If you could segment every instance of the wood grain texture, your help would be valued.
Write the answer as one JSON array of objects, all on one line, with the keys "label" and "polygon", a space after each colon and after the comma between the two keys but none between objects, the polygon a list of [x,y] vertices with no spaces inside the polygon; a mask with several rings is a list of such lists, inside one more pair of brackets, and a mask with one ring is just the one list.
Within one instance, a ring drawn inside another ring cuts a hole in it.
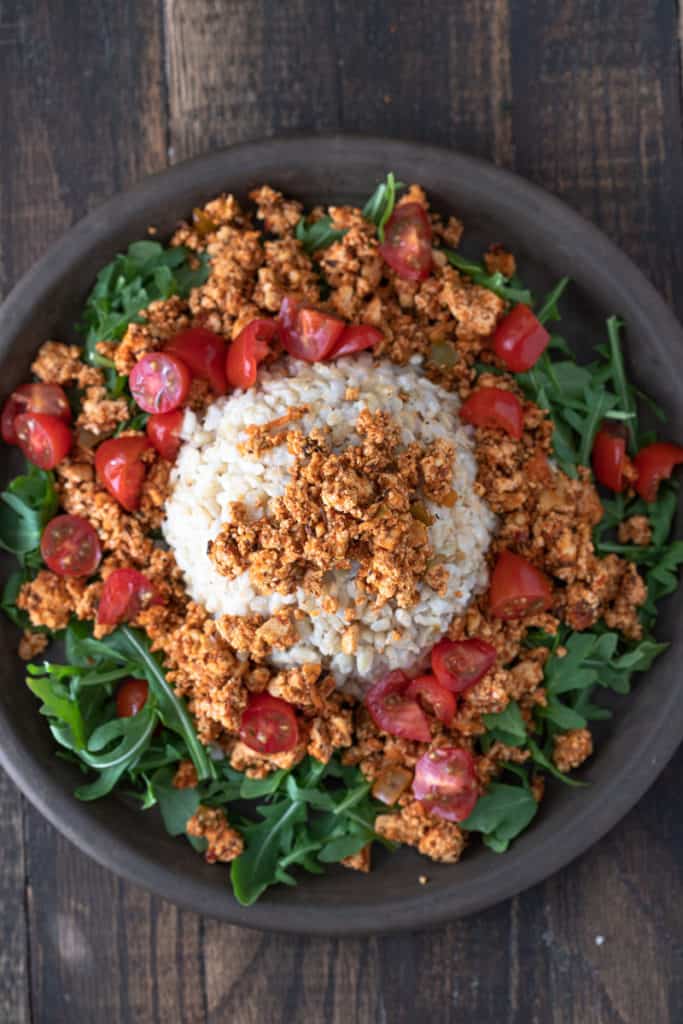
[{"label": "wood grain texture", "polygon": [[[548,187],[597,223],[633,256],[682,313],[683,231],[680,64],[675,1],[642,4],[634,0],[495,0],[349,4],[341,0],[149,0],[104,0],[95,6],[51,0],[0,3],[0,212],[0,291],[6,290],[52,238],[108,194],[165,165],[236,141],[286,132],[362,131],[438,142],[492,159]],[[678,1024],[683,1004],[683,933],[681,927],[683,828],[680,807],[681,752],[644,800],[609,836],[558,876],[500,907],[431,932],[354,940],[293,938],[249,932],[186,913],[115,878],[76,851],[0,780],[0,810],[5,824],[0,872],[0,1024],[207,1022],[349,1024],[476,1021],[509,1024]]]}]

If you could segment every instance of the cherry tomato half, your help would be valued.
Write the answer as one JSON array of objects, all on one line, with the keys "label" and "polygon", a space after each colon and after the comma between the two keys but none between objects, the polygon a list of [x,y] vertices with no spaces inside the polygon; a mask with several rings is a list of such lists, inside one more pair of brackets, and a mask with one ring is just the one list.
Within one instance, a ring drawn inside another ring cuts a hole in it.
[{"label": "cherry tomato half", "polygon": [[1,431],[3,440],[9,444],[19,444],[14,425],[17,415],[27,412],[47,414],[55,416],[67,423],[71,422],[71,411],[67,397],[62,387],[56,384],[38,383],[29,383],[20,386],[12,393],[3,406],[1,422]]},{"label": "cherry tomato half", "polygon": [[344,321],[333,315],[306,305],[300,305],[292,298],[285,296],[282,301],[278,319],[281,329],[281,339],[283,346],[290,355],[308,362],[315,362],[328,358],[335,347],[345,327]]},{"label": "cherry tomato half", "polygon": [[48,522],[42,534],[40,546],[41,555],[48,568],[62,577],[76,577],[93,575],[102,558],[102,551],[97,532],[89,521],[79,516],[64,514],[55,517]]},{"label": "cherry tomato half", "polygon": [[489,644],[477,638],[458,641],[442,640],[432,649],[431,656],[432,669],[441,686],[452,692],[462,692],[474,685],[490,670],[496,659],[496,649]]},{"label": "cherry tomato half", "polygon": [[434,675],[427,674],[416,678],[411,681],[405,693],[407,698],[415,698],[441,721],[449,726],[455,714],[456,704],[454,694],[442,686]]},{"label": "cherry tomato half", "polygon": [[552,603],[552,590],[550,582],[544,574],[525,558],[505,549],[500,553],[492,574],[489,596],[491,614],[498,618],[506,620],[517,619],[547,609]]},{"label": "cherry tomato half", "polygon": [[139,504],[145,472],[145,466],[141,459],[142,454],[150,447],[149,440],[140,436],[126,436],[105,441],[96,449],[95,464],[97,479],[118,502],[129,512],[135,511]]},{"label": "cherry tomato half", "polygon": [[207,380],[216,395],[224,395],[228,391],[225,369],[226,347],[224,338],[205,328],[195,327],[178,333],[165,344],[165,351],[173,354],[188,366],[194,376]]},{"label": "cherry tomato half", "polygon": [[519,304],[505,317],[499,322],[493,336],[493,349],[509,370],[515,373],[524,372],[533,367],[546,348],[551,337],[530,308],[524,304]]},{"label": "cherry tomato half", "polygon": [[114,625],[132,620],[145,608],[160,602],[152,585],[145,575],[134,569],[116,569],[107,577],[104,583],[97,611],[97,623],[105,625]]},{"label": "cherry tomato half", "polygon": [[517,441],[522,437],[523,427],[523,410],[520,400],[512,392],[496,387],[483,387],[472,392],[460,407],[460,418],[465,422],[479,427],[502,429]]},{"label": "cherry tomato half", "polygon": [[134,716],[143,708],[147,700],[149,687],[146,680],[132,678],[122,681],[117,688],[115,698],[117,716],[121,718]]},{"label": "cherry tomato half", "polygon": [[62,418],[53,415],[27,412],[18,414],[14,421],[17,443],[28,460],[43,470],[52,470],[66,456],[72,446],[73,438],[72,432]]},{"label": "cherry tomato half", "polygon": [[462,822],[471,814],[479,796],[474,760],[468,750],[455,747],[441,747],[424,754],[416,763],[413,784],[413,793],[428,811],[438,817],[455,822]]},{"label": "cherry tomato half", "polygon": [[624,425],[612,420],[605,420],[596,434],[592,451],[592,465],[596,479],[605,486],[618,493],[624,491],[625,483],[623,475],[626,457],[627,435]]},{"label": "cherry tomato half", "polygon": [[150,416],[146,425],[146,433],[149,440],[160,455],[168,461],[172,461],[176,458],[181,442],[180,434],[184,417],[184,410],[179,409],[166,413],[161,413]]},{"label": "cherry tomato half", "polygon": [[634,463],[638,476],[635,487],[639,496],[648,502],[654,502],[657,497],[658,488],[661,481],[670,477],[674,467],[683,463],[683,447],[665,442],[657,442],[643,448],[634,458]]},{"label": "cherry tomato half", "polygon": [[379,329],[367,324],[351,325],[344,328],[329,358],[333,359],[371,348],[383,339],[383,334]]},{"label": "cherry tomato half", "polygon": [[225,366],[228,383],[234,388],[248,389],[256,383],[258,364],[269,354],[269,344],[280,331],[280,325],[277,320],[257,319],[247,325],[229,345]]},{"label": "cherry tomato half", "polygon": [[243,713],[240,728],[240,738],[247,746],[261,754],[276,754],[292,750],[298,743],[298,723],[293,706],[285,700],[274,697],[267,693],[250,694],[247,707]]},{"label": "cherry tomato half", "polygon": [[405,695],[410,682],[402,671],[393,671],[381,679],[371,687],[366,696],[366,704],[373,720],[379,729],[397,737],[428,742],[431,737],[428,720],[415,698],[410,698]]},{"label": "cherry tomato half", "polygon": [[182,405],[186,398],[190,388],[192,378],[189,368],[181,359],[167,352],[148,352],[133,367],[129,376],[129,386],[134,399],[140,408],[151,414],[170,412]]},{"label": "cherry tomato half", "polygon": [[418,203],[402,203],[395,208],[384,229],[384,241],[379,247],[380,254],[401,279],[420,281],[428,277],[432,270],[432,228],[426,210]]}]

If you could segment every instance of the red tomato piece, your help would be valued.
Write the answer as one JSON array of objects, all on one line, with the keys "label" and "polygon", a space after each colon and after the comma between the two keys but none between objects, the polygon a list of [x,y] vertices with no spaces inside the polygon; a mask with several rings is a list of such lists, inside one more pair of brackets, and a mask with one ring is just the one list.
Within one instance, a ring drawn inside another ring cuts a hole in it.
[{"label": "red tomato piece", "polygon": [[146,425],[146,433],[149,440],[158,453],[165,459],[172,461],[176,458],[181,442],[180,432],[182,427],[184,413],[180,408],[167,413],[161,413],[150,416]]},{"label": "red tomato piece", "polygon": [[460,407],[460,418],[465,422],[478,427],[502,429],[517,441],[521,438],[523,430],[523,409],[519,398],[511,392],[497,387],[482,387],[472,392]]},{"label": "red tomato piece", "polygon": [[297,718],[293,706],[286,701],[264,692],[250,695],[247,706],[242,716],[240,731],[240,738],[247,746],[261,754],[276,754],[292,750],[297,744],[299,736]]},{"label": "red tomato piece", "polygon": [[612,420],[605,420],[596,434],[592,451],[592,465],[596,479],[605,486],[618,493],[624,491],[625,483],[623,475],[625,466],[627,442],[627,433],[624,425]]},{"label": "red tomato piece", "polygon": [[489,596],[490,613],[500,619],[509,620],[521,618],[549,608],[552,603],[552,589],[549,579],[528,560],[506,549],[500,553],[492,574]]},{"label": "red tomato piece", "polygon": [[189,367],[193,375],[208,381],[215,395],[225,395],[228,389],[225,370],[226,347],[224,338],[206,328],[196,327],[178,333],[165,344],[165,351],[173,354]]},{"label": "red tomato piece", "polygon": [[493,349],[509,370],[515,373],[525,372],[533,367],[547,347],[550,337],[548,332],[528,306],[520,303],[505,317],[499,322],[493,336]]},{"label": "red tomato piece", "polygon": [[372,718],[378,728],[392,735],[403,738],[428,742],[431,738],[428,720],[416,699],[405,696],[409,681],[402,671],[393,671],[381,679],[370,688],[366,697],[366,704]]},{"label": "red tomato piece", "polygon": [[62,577],[76,577],[93,575],[102,558],[102,551],[97,532],[89,521],[79,516],[63,514],[55,517],[48,522],[42,534],[40,546],[41,555],[48,568]]},{"label": "red tomato piece", "polygon": [[465,640],[459,641],[442,640],[432,649],[431,656],[432,670],[442,687],[454,692],[462,692],[474,685],[490,670],[496,659],[496,649],[478,637]]},{"label": "red tomato piece", "polygon": [[152,585],[145,575],[136,570],[124,568],[115,570],[105,579],[97,611],[97,623],[105,625],[114,625],[134,619],[144,608],[161,603]]},{"label": "red tomato piece", "polygon": [[50,414],[28,412],[19,414],[14,421],[17,443],[28,460],[43,470],[53,470],[70,450],[73,440],[72,432],[63,419]]},{"label": "red tomato piece", "polygon": [[248,389],[256,383],[258,365],[269,353],[269,344],[280,332],[280,325],[277,320],[257,319],[247,325],[229,345],[225,366],[228,383],[234,388]]},{"label": "red tomato piece", "polygon": [[145,466],[141,458],[143,453],[151,446],[146,438],[138,436],[128,436],[107,440],[98,446],[95,456],[95,464],[97,479],[108,491],[128,512],[136,511],[140,500],[141,490],[145,474]]},{"label": "red tomato piece", "polygon": [[434,675],[427,674],[416,678],[411,681],[406,691],[406,698],[415,698],[445,724],[450,725],[455,714],[456,704],[454,694],[442,686]]},{"label": "red tomato piece", "polygon": [[367,324],[346,326],[341,333],[337,342],[329,358],[336,358],[374,347],[384,336],[379,329]]},{"label": "red tomato piece", "polygon": [[479,793],[473,757],[466,749],[454,747],[441,747],[424,754],[416,763],[413,784],[413,793],[429,812],[438,817],[454,822],[464,821],[471,814],[478,799]]},{"label": "red tomato piece", "polygon": [[638,476],[635,487],[639,496],[648,502],[654,502],[657,497],[658,488],[661,481],[670,477],[674,467],[683,463],[683,447],[671,443],[657,442],[643,448],[634,458],[634,463]]},{"label": "red tomato piece", "polygon": [[188,394],[192,378],[188,366],[179,358],[167,352],[148,352],[133,367],[129,376],[129,387],[138,406],[146,412],[153,414],[170,412],[182,405]]},{"label": "red tomato piece", "polygon": [[149,687],[146,680],[130,678],[119,684],[116,691],[115,699],[117,716],[121,718],[134,716],[143,708],[147,700]]},{"label": "red tomato piece", "polygon": [[345,327],[344,321],[333,315],[306,305],[300,305],[292,298],[284,296],[278,316],[281,332],[282,345],[290,355],[308,362],[315,362],[328,358],[335,347]]},{"label": "red tomato piece", "polygon": [[67,423],[71,422],[71,411],[67,397],[62,387],[56,384],[36,383],[29,383],[20,386],[12,393],[3,406],[1,422],[1,431],[3,440],[9,444],[19,444],[14,425],[17,415],[28,412],[46,414],[55,416]]},{"label": "red tomato piece", "polygon": [[400,278],[416,281],[421,281],[428,277],[432,270],[432,228],[426,211],[420,203],[401,203],[395,208],[384,229],[384,241],[378,248],[383,258],[395,271]]}]

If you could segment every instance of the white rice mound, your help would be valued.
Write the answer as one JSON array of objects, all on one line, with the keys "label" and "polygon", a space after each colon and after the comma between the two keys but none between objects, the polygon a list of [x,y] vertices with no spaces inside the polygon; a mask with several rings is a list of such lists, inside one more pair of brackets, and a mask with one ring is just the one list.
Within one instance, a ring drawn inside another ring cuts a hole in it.
[{"label": "white rice mound", "polygon": [[[338,686],[359,694],[387,670],[417,668],[452,621],[487,584],[485,555],[495,524],[495,516],[473,490],[476,471],[471,428],[462,425],[458,419],[459,397],[431,383],[419,370],[419,355],[406,367],[375,361],[365,352],[333,362],[310,364],[288,359],[260,373],[256,387],[217,400],[207,411],[202,424],[191,410],[185,413],[182,431],[183,442],[172,475],[172,491],[167,503],[163,534],[184,574],[188,593],[214,616],[258,614],[266,618],[284,606],[295,606],[307,613],[297,623],[301,641],[289,649],[272,652],[271,664],[284,667],[317,661],[334,674]],[[263,424],[285,414],[290,407],[303,405],[310,411],[292,426],[308,434],[314,428],[329,428],[331,441],[336,450],[361,442],[354,426],[362,409],[387,411],[401,427],[403,444],[446,438],[456,446],[452,486],[459,497],[452,509],[425,502],[435,522],[428,528],[432,547],[448,569],[447,593],[442,597],[424,583],[419,585],[419,602],[407,610],[399,608],[393,600],[376,610],[372,593],[356,606],[356,567],[328,574],[327,594],[337,600],[336,612],[323,611],[321,600],[300,589],[289,595],[257,593],[246,571],[232,581],[220,575],[207,555],[207,546],[228,519],[230,503],[242,500],[259,517],[292,480],[287,467],[294,461],[283,443],[255,459],[238,452],[247,425]],[[343,654],[340,641],[350,622],[344,611],[352,606],[361,629],[355,654]],[[347,389],[357,389],[358,397],[346,398]]]}]

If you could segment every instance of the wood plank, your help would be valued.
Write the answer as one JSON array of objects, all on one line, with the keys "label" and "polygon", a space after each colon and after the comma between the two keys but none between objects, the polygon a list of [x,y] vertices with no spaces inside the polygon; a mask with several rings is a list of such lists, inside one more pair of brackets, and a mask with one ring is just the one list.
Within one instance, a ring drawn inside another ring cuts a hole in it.
[{"label": "wood plank", "polygon": [[337,60],[334,45],[334,17],[331,5],[311,0],[294,0],[286,4],[271,4],[257,0],[245,0],[227,5],[219,0],[164,0],[166,51],[169,88],[169,132],[171,161],[176,162],[232,143],[288,131],[334,131],[340,127],[337,85]]},{"label": "wood plank", "polygon": [[0,771],[0,820],[3,824],[3,854],[0,860],[0,1020],[20,1024],[27,1024],[31,1020],[29,980],[29,953],[27,919],[25,900],[25,880],[26,864],[23,829],[23,802],[18,792],[4,772]]},{"label": "wood plank", "polygon": [[[105,197],[165,165],[166,153],[160,11],[155,6],[107,1],[86,10],[69,2],[7,3],[1,7],[0,130],[4,144],[0,152],[1,288],[8,288],[49,242]],[[1,980],[0,1020],[28,1020],[28,987],[22,907],[26,874],[30,946],[33,1021],[42,1022],[81,1020],[147,1020],[147,1007],[168,1011],[168,1000],[177,993],[183,1016],[167,1012],[165,1018],[196,1022],[203,1018],[191,986],[199,984],[198,929],[185,925],[176,911],[125,885],[78,852],[28,807],[26,819],[26,861],[21,852],[18,798],[2,786],[3,820],[10,825],[12,857],[2,858],[2,959]],[[184,978],[158,992],[157,972],[168,979],[167,956],[185,958]],[[3,1012],[11,996],[13,1012]]]}]

